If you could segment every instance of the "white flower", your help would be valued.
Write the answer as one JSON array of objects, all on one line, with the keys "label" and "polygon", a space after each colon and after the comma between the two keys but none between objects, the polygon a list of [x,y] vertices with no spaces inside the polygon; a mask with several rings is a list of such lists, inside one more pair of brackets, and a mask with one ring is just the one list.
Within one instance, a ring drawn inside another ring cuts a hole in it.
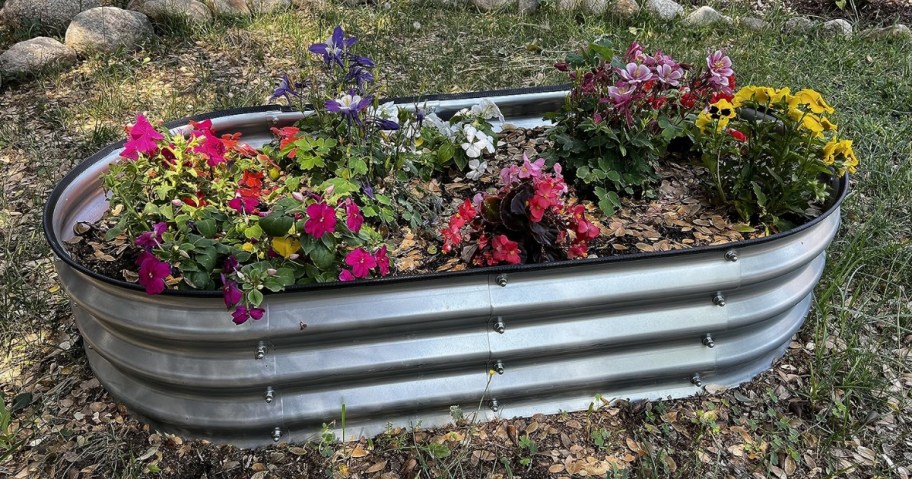
[{"label": "white flower", "polygon": [[455,125],[451,125],[447,122],[438,117],[435,113],[431,113],[425,116],[424,121],[430,123],[443,136],[454,142],[457,129]]},{"label": "white flower", "polygon": [[463,131],[466,137],[466,141],[460,144],[465,151],[468,158],[477,158],[481,156],[484,150],[493,154],[495,150],[492,137],[470,125],[463,125]]},{"label": "white flower", "polygon": [[502,122],[504,121],[504,117],[498,106],[488,98],[483,99],[476,105],[471,108],[470,113],[474,116],[478,118],[487,120],[492,119],[497,119]]},{"label": "white flower", "polygon": [[371,116],[394,121],[398,122],[398,115],[399,109],[397,105],[393,102],[387,102],[375,108],[372,107],[369,111],[370,115]]},{"label": "white flower", "polygon": [[469,161],[468,165],[471,171],[466,174],[466,178],[472,180],[477,180],[486,172],[487,168],[487,163],[484,161],[479,161],[478,159],[474,159]]}]

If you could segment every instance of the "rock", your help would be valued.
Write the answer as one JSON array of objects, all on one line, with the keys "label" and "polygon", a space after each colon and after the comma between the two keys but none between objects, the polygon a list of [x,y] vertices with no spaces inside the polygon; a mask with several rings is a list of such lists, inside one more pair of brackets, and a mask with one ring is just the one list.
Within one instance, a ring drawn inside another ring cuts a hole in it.
[{"label": "rock", "polygon": [[528,14],[533,12],[537,10],[540,4],[540,0],[518,0],[518,9],[521,14]]},{"label": "rock", "polygon": [[290,7],[292,3],[291,0],[249,0],[247,2],[249,9],[252,13],[261,14],[272,13],[278,11],[284,10]]},{"label": "rock", "polygon": [[822,27],[822,31],[834,35],[840,36],[847,39],[852,37],[853,33],[852,25],[847,21],[843,19],[836,19],[824,23]]},{"label": "rock", "polygon": [[582,3],[590,13],[597,15],[602,15],[607,11],[609,4],[608,0],[583,0]]},{"label": "rock", "polygon": [[52,66],[73,66],[77,60],[75,51],[54,39],[46,37],[37,37],[32,39],[14,44],[10,49],[0,55],[0,76],[4,77],[19,76],[31,76],[39,73]]},{"label": "rock", "polygon": [[83,12],[77,15],[70,24],[65,34],[65,43],[80,53],[96,52],[111,53],[120,48],[134,49],[152,34],[152,27],[146,15],[139,12],[131,11],[113,7],[97,7]]},{"label": "rock", "polygon": [[691,13],[683,20],[683,24],[694,27],[700,27],[710,25],[721,21],[723,17],[718,11],[708,6],[702,6]]},{"label": "rock", "polygon": [[573,11],[578,9],[581,5],[583,0],[558,0],[558,9],[564,11]]},{"label": "rock", "polygon": [[647,0],[645,7],[657,17],[662,20],[668,21],[672,20],[683,13],[683,7],[672,0]]},{"label": "rock", "polygon": [[743,17],[739,19],[738,24],[750,30],[755,31],[761,31],[768,28],[768,23],[763,20],[759,18],[753,17]]},{"label": "rock", "polygon": [[157,22],[161,22],[170,18],[181,18],[191,23],[202,24],[209,23],[212,19],[212,14],[206,5],[196,0],[147,0],[138,10]]},{"label": "rock", "polygon": [[811,20],[805,17],[793,17],[786,21],[784,25],[784,31],[791,33],[805,33],[811,31],[815,27],[815,23]]},{"label": "rock", "polygon": [[733,26],[735,25],[735,21],[731,16],[723,15],[722,14],[721,21],[728,26]]},{"label": "rock", "polygon": [[609,6],[609,14],[616,17],[627,19],[636,16],[640,11],[640,7],[636,0],[616,0]]},{"label": "rock", "polygon": [[208,0],[207,3],[215,15],[226,17],[249,16],[251,13],[246,0]]},{"label": "rock", "polygon": [[896,25],[880,28],[875,28],[863,31],[859,35],[865,38],[882,39],[912,39],[912,30],[907,26],[903,24],[896,24]]},{"label": "rock", "polygon": [[47,32],[55,32],[62,31],[77,14],[88,9],[101,6],[100,0],[7,0],[3,9],[3,18],[12,28],[23,29],[36,28],[40,31]]},{"label": "rock", "polygon": [[473,0],[473,2],[480,10],[485,11],[498,10],[503,8],[511,4],[513,0]]}]

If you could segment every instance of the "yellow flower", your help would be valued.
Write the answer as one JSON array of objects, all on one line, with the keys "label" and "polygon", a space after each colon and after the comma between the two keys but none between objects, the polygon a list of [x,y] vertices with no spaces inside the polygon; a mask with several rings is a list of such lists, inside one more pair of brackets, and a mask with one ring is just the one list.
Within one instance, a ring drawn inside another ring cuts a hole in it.
[{"label": "yellow flower", "polygon": [[254,250],[254,246],[252,243],[248,242],[247,242],[242,245],[241,249],[247,252],[253,252]]},{"label": "yellow flower", "polygon": [[806,129],[812,132],[816,138],[822,136],[822,132],[824,131],[824,127],[821,121],[820,117],[812,113],[807,113],[803,116],[801,126]]},{"label": "yellow flower", "polygon": [[789,102],[789,108],[795,108],[800,105],[807,105],[811,112],[820,114],[824,112],[832,114],[835,110],[825,102],[825,101],[819,93],[811,89],[803,89],[792,96]]},{"label": "yellow flower", "polygon": [[776,90],[770,95],[771,103],[779,103],[783,101],[787,102],[791,101],[792,97],[790,93],[790,88],[784,86],[783,88]]},{"label": "yellow flower", "polygon": [[820,123],[826,131],[832,131],[837,129],[837,125],[833,123],[831,123],[829,119],[826,117],[821,117],[820,119]]},{"label": "yellow flower", "polygon": [[770,89],[766,87],[746,86],[738,90],[735,94],[732,102],[734,107],[741,107],[746,102],[751,102],[751,101],[762,104],[766,104],[769,100],[770,96],[768,93]]},{"label": "yellow flower", "polygon": [[701,132],[705,133],[705,127],[711,123],[712,119],[707,111],[701,111],[696,120],[695,121],[695,125],[699,128]]},{"label": "yellow flower", "polygon": [[825,165],[833,165],[837,156],[842,156],[842,166],[850,172],[854,174],[857,170],[858,160],[852,148],[852,140],[837,140],[833,139],[824,145],[822,152],[823,156],[822,160]]},{"label": "yellow flower", "polygon": [[282,237],[280,238],[273,238],[271,244],[274,251],[283,257],[287,258],[296,253],[300,249],[301,245],[297,239],[290,237]]},{"label": "yellow flower", "polygon": [[731,119],[735,117],[734,105],[726,99],[723,98],[714,103],[710,106],[709,111],[713,118],[724,118]]}]

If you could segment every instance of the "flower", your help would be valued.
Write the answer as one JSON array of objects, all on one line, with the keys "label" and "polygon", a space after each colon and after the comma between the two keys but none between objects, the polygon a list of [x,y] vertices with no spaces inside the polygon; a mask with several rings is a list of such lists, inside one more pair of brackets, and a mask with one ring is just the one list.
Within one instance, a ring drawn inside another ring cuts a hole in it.
[{"label": "flower", "polygon": [[588,246],[585,241],[580,241],[572,243],[568,250],[567,255],[568,259],[584,258],[587,256]]},{"label": "flower", "polygon": [[339,277],[339,281],[343,282],[352,281],[356,279],[350,270],[342,269],[340,272]]},{"label": "flower", "polygon": [[632,101],[635,90],[635,87],[629,84],[621,82],[614,86],[608,87],[609,97],[616,107],[622,108],[627,106]]},{"label": "flower", "polygon": [[849,172],[855,174],[858,160],[852,148],[853,141],[848,139],[842,140],[833,139],[823,146],[822,152],[823,156],[822,160],[825,165],[830,165],[834,164],[837,154],[843,158],[843,165]]},{"label": "flower", "polygon": [[284,258],[288,258],[299,251],[301,247],[300,242],[295,238],[285,236],[287,237],[277,237],[272,239],[271,244],[273,251]]},{"label": "flower", "polygon": [[468,164],[470,171],[465,175],[467,179],[473,180],[477,180],[485,173],[487,168],[487,164],[485,161],[481,161],[477,159],[471,159]]},{"label": "flower", "polygon": [[357,42],[356,38],[345,35],[341,26],[336,26],[331,36],[323,43],[312,44],[308,49],[310,52],[322,55],[325,63],[329,66],[335,63],[341,67],[343,64],[343,57],[347,49]]},{"label": "flower", "polygon": [[153,225],[152,231],[148,231],[141,234],[135,241],[136,245],[146,249],[148,251],[160,245],[162,241],[162,236],[169,226],[164,222],[160,222]]},{"label": "flower", "polygon": [[627,64],[625,68],[619,70],[619,73],[626,83],[633,84],[643,83],[653,78],[653,75],[648,66],[631,62]]},{"label": "flower", "polygon": [[656,77],[661,82],[673,86],[679,86],[680,82],[679,81],[683,76],[683,72],[680,68],[674,68],[668,64],[664,64],[656,66]]},{"label": "flower", "polygon": [[357,234],[359,232],[364,221],[364,218],[357,204],[349,198],[347,198],[344,203],[346,218],[346,225],[352,232]]},{"label": "flower", "polygon": [[733,138],[737,141],[740,142],[744,142],[747,140],[747,136],[742,132],[738,130],[734,129],[729,129],[725,131]]},{"label": "flower", "polygon": [[328,111],[341,114],[350,122],[353,121],[360,124],[359,112],[363,110],[369,106],[372,100],[372,96],[363,97],[350,90],[348,93],[340,95],[336,100],[326,100],[325,107]]},{"label": "flower", "polygon": [[306,208],[306,212],[309,218],[304,225],[304,231],[318,239],[322,237],[324,234],[333,232],[335,230],[336,222],[335,210],[324,202],[312,204]]},{"label": "flower", "polygon": [[470,114],[478,118],[487,120],[496,119],[502,122],[504,121],[504,117],[498,106],[494,102],[487,98],[484,98],[477,104],[471,107]]},{"label": "flower", "polygon": [[370,274],[370,270],[378,266],[376,258],[363,248],[360,247],[353,250],[347,254],[344,261],[348,265],[352,268],[352,273],[355,278],[367,278]]},{"label": "flower", "polygon": [[237,271],[239,267],[239,263],[235,256],[229,256],[225,261],[223,265],[223,271],[226,275]]},{"label": "flower", "polygon": [[300,97],[300,95],[295,91],[294,86],[289,79],[288,74],[283,74],[278,86],[268,101],[274,101],[281,97],[284,97],[288,103],[291,103],[291,96]]},{"label": "flower", "polygon": [[345,78],[346,83],[354,81],[358,88],[363,92],[364,84],[374,81],[374,76],[370,69],[364,66],[357,64],[353,64]]},{"label": "flower", "polygon": [[239,213],[252,213],[256,209],[259,204],[259,200],[257,197],[247,196],[237,196],[228,202],[228,206],[234,209]]},{"label": "flower", "polygon": [[530,162],[527,155],[524,152],[523,160],[523,164],[519,169],[517,177],[521,179],[530,178],[538,178],[542,176],[545,162],[545,158],[539,158],[534,162]]},{"label": "flower", "polygon": [[202,154],[207,160],[208,166],[215,166],[228,160],[225,157],[226,149],[225,145],[220,138],[215,135],[211,128],[212,124],[211,120],[208,119],[202,122],[191,122],[195,128],[190,134],[195,138],[202,138],[202,142],[193,148],[193,152]]},{"label": "flower", "polygon": [[463,131],[467,140],[460,145],[465,151],[467,157],[472,158],[477,158],[481,156],[484,151],[493,154],[495,150],[492,137],[468,124],[463,126]]},{"label": "flower", "polygon": [[506,235],[498,235],[493,237],[491,243],[493,251],[493,259],[498,262],[503,262],[509,264],[518,264],[522,261],[518,243],[510,240]]},{"label": "flower", "polygon": [[242,291],[238,287],[236,282],[226,278],[223,273],[221,277],[223,284],[223,299],[227,309],[237,305],[241,300],[243,295]]},{"label": "flower", "polygon": [[160,260],[151,253],[144,251],[139,256],[137,260],[139,267],[138,273],[139,277],[138,281],[144,288],[147,294],[152,295],[156,295],[162,293],[166,287],[165,280],[171,273],[171,264]]},{"label": "flower", "polygon": [[246,305],[241,305],[236,308],[232,315],[234,323],[238,325],[245,323],[249,319],[260,320],[264,316],[265,310],[260,308],[250,308],[248,309]]},{"label": "flower", "polygon": [[829,105],[826,102],[819,93],[811,89],[803,89],[793,95],[789,100],[789,108],[795,108],[798,106],[807,106],[811,112],[818,114],[826,112],[832,114],[835,110]]},{"label": "flower", "polygon": [[377,263],[377,266],[381,276],[387,276],[390,271],[390,259],[388,256],[387,246],[383,245],[375,252],[374,257]]},{"label": "flower", "polygon": [[710,73],[715,77],[719,77],[726,78],[725,85],[728,85],[727,78],[733,75],[734,73],[731,67],[732,65],[731,59],[721,50],[717,50],[709,55],[706,62]]},{"label": "flower", "polygon": [[124,150],[120,156],[130,159],[137,160],[139,153],[149,157],[158,151],[157,141],[163,140],[163,135],[154,128],[142,114],[138,115],[134,124],[129,130],[129,139],[124,145]]}]

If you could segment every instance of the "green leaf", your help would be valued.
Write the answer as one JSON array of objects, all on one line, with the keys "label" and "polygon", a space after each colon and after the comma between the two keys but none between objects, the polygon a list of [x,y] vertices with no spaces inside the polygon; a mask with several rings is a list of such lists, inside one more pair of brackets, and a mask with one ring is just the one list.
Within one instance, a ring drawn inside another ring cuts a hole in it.
[{"label": "green leaf", "polygon": [[315,265],[321,270],[327,270],[333,268],[336,262],[336,256],[333,251],[330,250],[321,244],[318,244],[309,254],[309,256]]},{"label": "green leaf", "polygon": [[367,174],[368,170],[368,166],[366,162],[360,158],[354,157],[350,159],[349,164],[355,175],[363,175]]},{"label": "green leaf", "polygon": [[195,261],[206,271],[212,271],[215,267],[217,256],[217,254],[214,248],[212,248],[196,254],[194,257]]},{"label": "green leaf", "polygon": [[199,232],[203,237],[208,238],[213,238],[217,233],[217,225],[215,221],[211,219],[206,219],[195,222],[196,227]]},{"label": "green leaf", "polygon": [[259,219],[259,227],[268,235],[274,237],[279,237],[287,235],[295,220],[292,217],[281,214],[274,213]]},{"label": "green leaf", "polygon": [[264,296],[262,292],[256,289],[250,291],[246,294],[248,302],[252,304],[253,306],[257,307],[261,304],[264,299]]},{"label": "green leaf", "polygon": [[761,208],[765,208],[767,201],[767,196],[763,192],[760,186],[755,182],[751,182],[752,188],[754,192],[758,204]]},{"label": "green leaf", "polygon": [[253,225],[248,227],[244,231],[244,236],[249,239],[260,239],[264,233],[262,229],[257,223]]},{"label": "green leaf", "polygon": [[33,395],[30,393],[21,393],[14,397],[10,409],[10,414],[14,414],[19,411],[27,407],[32,403],[33,399]]}]

